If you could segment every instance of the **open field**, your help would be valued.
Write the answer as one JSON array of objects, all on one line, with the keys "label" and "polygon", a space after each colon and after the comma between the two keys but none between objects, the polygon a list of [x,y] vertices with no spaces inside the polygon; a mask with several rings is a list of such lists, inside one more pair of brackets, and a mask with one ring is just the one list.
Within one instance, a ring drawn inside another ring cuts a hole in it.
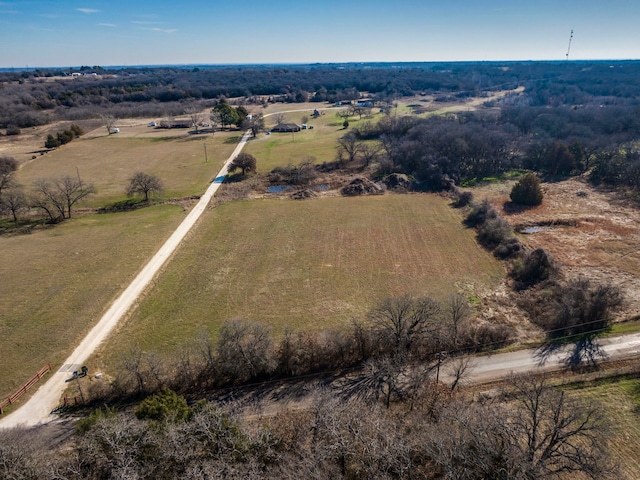
[{"label": "open field", "polygon": [[354,317],[361,317],[382,298],[411,292],[441,298],[460,289],[470,289],[479,293],[496,286],[504,276],[504,266],[476,244],[473,232],[462,227],[460,212],[450,207],[446,199],[433,195],[388,195],[362,198],[325,197],[302,202],[278,199],[239,201],[225,204],[208,212],[169,264],[146,299],[101,350],[97,363],[108,366],[132,346],[168,353],[204,329],[215,335],[222,322],[235,316],[266,323],[278,334],[285,328],[317,330],[338,327]]},{"label": "open field", "polygon": [[640,381],[636,375],[601,379],[593,383],[581,383],[568,387],[571,396],[584,400],[597,400],[604,410],[602,413],[611,425],[611,431],[607,432],[613,460],[620,466],[621,478],[632,480],[640,477],[640,451],[638,447],[640,443]]},{"label": "open field", "polygon": [[[184,130],[158,130],[150,128],[145,125],[121,128],[121,133],[107,136],[105,129],[101,127],[57,149],[23,164],[17,175],[17,180],[28,188],[37,178],[54,178],[66,175],[74,176],[79,173],[82,179],[97,186],[97,194],[89,197],[84,204],[94,208],[125,198],[124,191],[130,177],[137,171],[142,171],[159,177],[165,185],[165,197],[181,197],[201,194],[213,179],[235,146],[238,132],[220,132],[213,135],[190,135]],[[204,145],[206,140],[208,162],[205,162]]]},{"label": "open field", "polygon": [[77,218],[48,229],[35,231],[31,234],[0,238],[0,248],[5,260],[0,263],[0,277],[3,281],[0,297],[0,393],[2,397],[11,393],[45,364],[51,363],[55,370],[98,319],[118,293],[123,289],[185,216],[183,209],[177,206],[163,205],[121,214],[91,215]]},{"label": "open field", "polygon": [[[330,162],[335,160],[337,140],[348,132],[342,126],[343,119],[338,118],[336,114],[340,108],[323,110],[325,114],[315,119],[310,118],[308,124],[315,128],[293,133],[273,133],[269,135],[261,134],[244,148],[246,152],[256,156],[258,172],[267,173],[277,166],[283,166],[290,163],[297,164],[306,157],[311,156],[315,157],[317,163]],[[302,115],[310,116],[310,112],[286,113],[288,121],[292,123],[300,123]],[[375,114],[368,118],[359,119],[349,118],[350,127],[357,126],[359,122],[370,121],[374,122],[382,116],[379,114]],[[273,117],[267,117],[266,122],[268,128],[273,126]],[[327,105],[323,104],[314,108],[319,108]]]}]

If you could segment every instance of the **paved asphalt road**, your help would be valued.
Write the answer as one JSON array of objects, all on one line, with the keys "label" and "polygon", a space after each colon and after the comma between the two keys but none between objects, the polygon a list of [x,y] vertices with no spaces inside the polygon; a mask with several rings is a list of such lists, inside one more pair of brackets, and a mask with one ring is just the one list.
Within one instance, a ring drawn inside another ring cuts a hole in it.
[{"label": "paved asphalt road", "polygon": [[[574,344],[570,344],[546,357],[545,363],[541,364],[540,349],[528,349],[505,353],[477,357],[473,362],[473,368],[466,381],[473,383],[481,383],[494,380],[498,380],[511,373],[521,374],[531,372],[538,372],[552,370],[557,370],[566,366],[565,362],[571,352]],[[607,356],[607,360],[618,360],[640,358],[640,332],[622,336],[604,338],[597,340],[601,349]]]}]

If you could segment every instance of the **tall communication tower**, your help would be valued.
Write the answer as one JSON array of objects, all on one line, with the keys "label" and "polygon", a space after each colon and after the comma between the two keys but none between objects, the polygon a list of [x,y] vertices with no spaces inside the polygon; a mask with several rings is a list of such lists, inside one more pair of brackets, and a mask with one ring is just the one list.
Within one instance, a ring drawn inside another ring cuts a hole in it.
[{"label": "tall communication tower", "polygon": [[573,30],[571,30],[568,47],[566,55],[566,60],[570,59],[569,58],[569,55],[571,46],[571,42],[573,37]]}]

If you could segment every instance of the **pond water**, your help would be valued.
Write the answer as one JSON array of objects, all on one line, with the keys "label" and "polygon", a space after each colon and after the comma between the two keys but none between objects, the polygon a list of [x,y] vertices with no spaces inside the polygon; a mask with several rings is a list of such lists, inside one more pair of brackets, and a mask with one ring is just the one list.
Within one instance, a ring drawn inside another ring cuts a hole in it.
[{"label": "pond water", "polygon": [[531,234],[540,232],[544,230],[545,230],[545,228],[540,226],[531,226],[533,227],[528,227],[521,230],[520,229],[520,233],[527,234]]},{"label": "pond water", "polygon": [[281,193],[293,187],[290,185],[273,185],[275,186],[270,186],[267,188],[267,192],[270,193]]},{"label": "pond water", "polygon": [[[293,185],[286,184],[284,185],[274,185],[267,188],[267,193],[282,193],[295,188]],[[310,189],[318,191],[323,191],[327,190],[327,185],[318,185],[320,186],[315,186]]]}]

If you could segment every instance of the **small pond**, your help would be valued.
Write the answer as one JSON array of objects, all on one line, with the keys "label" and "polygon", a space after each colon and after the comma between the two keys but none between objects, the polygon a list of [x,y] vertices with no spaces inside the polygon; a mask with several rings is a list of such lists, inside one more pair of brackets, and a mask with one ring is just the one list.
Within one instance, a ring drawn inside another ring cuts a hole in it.
[{"label": "small pond", "polygon": [[[296,188],[292,185],[288,184],[282,185],[273,185],[268,187],[267,190],[268,193],[281,193],[289,191]],[[317,191],[323,191],[327,190],[327,185],[320,185],[318,186],[311,187],[312,190]]]},{"label": "small pond", "polygon": [[545,227],[537,226],[531,226],[533,227],[528,227],[521,230],[520,229],[520,233],[527,234],[531,234],[540,232],[545,230],[546,229]]}]

